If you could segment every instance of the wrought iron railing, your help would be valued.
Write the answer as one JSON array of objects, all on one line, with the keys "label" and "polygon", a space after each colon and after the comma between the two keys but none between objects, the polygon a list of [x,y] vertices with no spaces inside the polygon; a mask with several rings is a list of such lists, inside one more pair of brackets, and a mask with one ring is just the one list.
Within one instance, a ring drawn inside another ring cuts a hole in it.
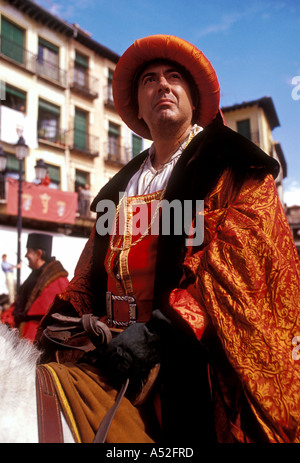
[{"label": "wrought iron railing", "polygon": [[4,57],[23,67],[29,71],[35,73],[36,71],[36,55],[30,52],[15,42],[0,34],[0,53],[1,57]]},{"label": "wrought iron railing", "polygon": [[84,131],[77,130],[68,131],[68,144],[71,150],[84,153],[93,156],[99,156],[99,137],[90,134]]},{"label": "wrought iron railing", "polygon": [[104,104],[111,107],[114,107],[114,102],[113,98],[112,85],[108,85],[104,87]]},{"label": "wrought iron railing", "polygon": [[71,75],[71,79],[70,87],[74,90],[89,97],[94,98],[98,98],[98,93],[99,79],[93,76],[87,72],[83,72],[79,69],[74,68]]},{"label": "wrought iron railing", "polygon": [[62,69],[57,65],[45,60],[37,55],[32,53],[21,46],[15,42],[0,34],[0,56],[4,57],[23,67],[27,70],[40,76],[51,80],[63,86],[67,86],[67,75],[66,71]]},{"label": "wrought iron railing", "polygon": [[58,128],[50,124],[47,124],[41,120],[39,120],[38,125],[38,138],[41,140],[57,144],[63,146],[67,145],[66,144],[66,131]]},{"label": "wrought iron railing", "polygon": [[131,158],[131,150],[128,148],[119,143],[118,141],[112,138],[110,139],[104,143],[104,158],[106,162],[118,165],[124,165],[128,163]]},{"label": "wrought iron railing", "polygon": [[66,71],[62,69],[57,65],[37,56],[36,71],[37,75],[44,78],[49,79],[65,87],[67,86],[67,75]]}]

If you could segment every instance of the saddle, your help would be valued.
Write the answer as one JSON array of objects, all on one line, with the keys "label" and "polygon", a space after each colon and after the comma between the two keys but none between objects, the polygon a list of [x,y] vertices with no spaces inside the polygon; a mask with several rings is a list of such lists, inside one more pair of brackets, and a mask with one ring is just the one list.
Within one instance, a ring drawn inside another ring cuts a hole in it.
[{"label": "saddle", "polygon": [[[56,323],[50,325],[43,331],[42,340],[42,344],[49,343],[55,345],[55,357],[57,363],[76,362],[85,354],[96,350],[100,350],[108,344],[114,336],[124,330],[117,328],[110,328],[97,317],[90,314],[85,314],[81,317],[70,317],[55,313],[51,316]],[[160,365],[157,365],[151,369],[147,377],[141,382],[140,389],[134,393],[130,392],[130,401],[134,406],[139,407],[143,405],[149,396],[153,389],[159,374]],[[120,404],[129,387],[129,379],[126,379],[119,391],[114,404],[104,418],[95,436],[94,443],[104,443],[111,423]],[[46,394],[42,394],[41,377],[45,370],[38,367],[37,378],[39,386],[38,390],[39,394],[39,405],[44,414],[48,413],[49,407],[49,392],[51,389],[52,404],[57,403],[53,397],[55,393],[49,383],[51,379],[47,378],[47,385]],[[44,442],[53,442],[53,438],[57,438],[61,431],[58,432],[59,423],[58,412],[54,418],[52,409],[52,419],[56,421],[55,432],[51,426],[47,429],[44,425],[45,421],[39,423],[39,430]]]},{"label": "saddle", "polygon": [[94,350],[97,348],[104,347],[112,340],[112,332],[105,323],[101,322],[99,318],[94,316],[91,314],[85,314],[81,317],[71,317],[62,315],[58,313],[53,313],[52,317],[57,323],[50,325],[43,331],[42,338],[42,344],[48,343],[56,345],[56,360],[60,363],[65,363],[66,352],[72,350],[78,351],[78,358],[83,354]]}]

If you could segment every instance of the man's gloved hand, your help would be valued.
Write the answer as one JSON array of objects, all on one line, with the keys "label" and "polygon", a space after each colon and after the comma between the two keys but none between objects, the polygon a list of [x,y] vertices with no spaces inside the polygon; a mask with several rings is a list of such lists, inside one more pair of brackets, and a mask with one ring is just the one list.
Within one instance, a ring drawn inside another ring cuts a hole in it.
[{"label": "man's gloved hand", "polygon": [[162,336],[169,327],[169,321],[162,315],[160,311],[154,311],[151,320],[146,324],[140,323],[136,323],[130,326],[112,340],[106,347],[100,360],[101,364],[112,379],[119,382],[128,377],[135,379],[144,378],[152,367],[160,362],[161,356]]}]

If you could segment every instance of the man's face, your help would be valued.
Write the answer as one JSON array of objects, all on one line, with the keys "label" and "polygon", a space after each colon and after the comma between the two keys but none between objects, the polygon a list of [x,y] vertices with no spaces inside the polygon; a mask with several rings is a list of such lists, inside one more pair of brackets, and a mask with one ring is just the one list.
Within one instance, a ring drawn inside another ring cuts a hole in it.
[{"label": "man's face", "polygon": [[138,104],[139,110],[138,117],[144,120],[150,131],[164,122],[174,122],[178,125],[185,123],[191,124],[194,109],[190,89],[186,80],[180,71],[172,63],[152,63],[143,71],[139,79],[138,86]]},{"label": "man's face", "polygon": [[29,247],[27,248],[27,252],[25,256],[28,260],[29,261],[28,263],[29,267],[33,270],[37,269],[40,267],[40,263],[41,251],[39,250],[35,250]]}]

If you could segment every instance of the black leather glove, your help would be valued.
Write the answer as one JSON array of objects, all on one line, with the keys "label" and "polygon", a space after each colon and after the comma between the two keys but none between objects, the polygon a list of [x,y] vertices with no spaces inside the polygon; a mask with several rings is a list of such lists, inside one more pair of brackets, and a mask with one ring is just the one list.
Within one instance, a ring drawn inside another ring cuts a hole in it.
[{"label": "black leather glove", "polygon": [[161,357],[162,337],[170,328],[170,322],[159,310],[153,312],[150,322],[145,324],[141,323],[135,323],[127,328],[110,342],[104,351],[100,362],[110,377],[115,382],[121,382],[128,377],[134,380],[138,380],[145,377],[153,366],[160,362]]}]

